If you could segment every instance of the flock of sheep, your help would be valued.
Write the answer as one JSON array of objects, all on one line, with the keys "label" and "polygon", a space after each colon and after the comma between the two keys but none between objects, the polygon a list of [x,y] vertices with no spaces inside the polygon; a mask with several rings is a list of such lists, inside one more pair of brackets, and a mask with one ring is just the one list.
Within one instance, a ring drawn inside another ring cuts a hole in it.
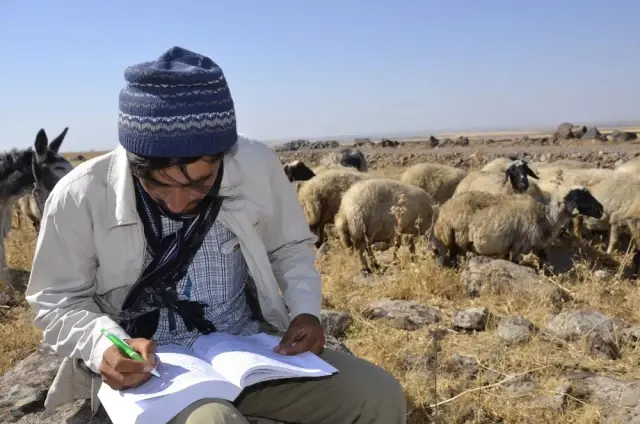
[{"label": "flock of sheep", "polygon": [[542,265],[546,260],[546,249],[564,230],[572,230],[580,239],[604,232],[609,232],[608,254],[612,253],[621,232],[626,231],[632,236],[635,247],[632,270],[636,276],[640,262],[640,177],[636,177],[640,168],[640,155],[614,169],[593,168],[587,163],[569,160],[529,163],[515,158],[501,157],[485,165],[482,169],[469,171],[437,163],[420,163],[407,168],[398,180],[369,174],[364,154],[356,149],[345,149],[327,156],[316,169],[311,169],[299,160],[284,164],[284,171],[296,187],[298,197],[311,230],[319,237],[316,247],[320,248],[327,239],[325,228],[332,223],[344,247],[357,250],[364,274],[379,268],[372,247],[372,243],[385,242],[398,247],[404,238],[408,238],[410,251],[415,252],[414,237],[424,237],[442,266],[457,266],[459,255],[476,254],[520,262],[523,255],[534,253]]}]

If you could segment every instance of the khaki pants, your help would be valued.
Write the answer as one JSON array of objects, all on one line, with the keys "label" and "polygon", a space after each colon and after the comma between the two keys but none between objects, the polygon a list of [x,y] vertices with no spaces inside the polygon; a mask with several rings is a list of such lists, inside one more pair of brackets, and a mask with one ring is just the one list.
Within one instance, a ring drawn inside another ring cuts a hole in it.
[{"label": "khaki pants", "polygon": [[249,424],[244,416],[269,418],[290,423],[308,424],[317,423],[346,424],[355,423],[406,424],[406,402],[403,389],[391,374],[371,363],[348,354],[325,349],[320,357],[337,368],[340,372],[328,378],[293,381],[281,380],[268,382],[248,388],[234,404],[218,399],[203,399],[187,407],[169,422],[172,424]]}]

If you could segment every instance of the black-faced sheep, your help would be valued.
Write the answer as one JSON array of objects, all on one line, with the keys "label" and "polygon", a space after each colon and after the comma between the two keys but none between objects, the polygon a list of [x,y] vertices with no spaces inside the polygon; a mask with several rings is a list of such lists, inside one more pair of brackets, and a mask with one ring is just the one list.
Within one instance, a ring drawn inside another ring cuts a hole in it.
[{"label": "black-faced sheep", "polygon": [[283,169],[288,178],[290,182],[299,181],[305,181],[309,180],[315,176],[315,173],[300,160],[295,160],[284,165]]},{"label": "black-faced sheep", "polygon": [[413,185],[421,188],[431,195],[434,199],[436,203],[440,204],[451,198],[459,182],[466,176],[466,172],[462,169],[447,165],[434,163],[420,163],[407,168],[400,178],[400,182]]},{"label": "black-faced sheep", "polygon": [[[491,204],[471,213],[467,223],[468,227],[464,228],[465,221],[460,223],[463,228],[454,230],[455,244],[479,255],[511,259],[515,262],[520,262],[521,255],[533,252],[537,254],[541,262],[546,261],[545,249],[558,234],[561,228],[572,218],[574,209],[581,214],[598,218],[602,217],[604,206],[584,187],[572,187],[564,196],[551,198],[546,204],[538,202],[530,196],[524,195],[496,196]],[[484,193],[481,201],[485,204],[491,201]],[[444,211],[440,209],[439,215],[441,218]],[[439,238],[440,246],[445,244]],[[438,226],[436,221],[434,236]],[[458,237],[459,233],[468,237]]]},{"label": "black-faced sheep", "polygon": [[359,172],[352,168],[341,170],[329,170],[320,174],[308,181],[301,184],[298,190],[298,198],[305,214],[306,219],[312,232],[316,234],[318,238],[315,246],[319,249],[326,239],[325,232],[325,226],[332,222],[339,209],[343,195],[353,184],[364,179],[371,178],[369,174]]},{"label": "black-faced sheep", "polygon": [[[517,160],[507,167],[503,174],[491,171],[477,171],[471,172],[464,177],[456,187],[453,197],[468,191],[482,191],[495,194],[509,194],[526,193],[539,200],[543,197],[537,186],[530,184],[528,177],[539,178],[528,166],[526,162],[521,160]],[[510,181],[510,185],[505,184]]]},{"label": "black-faced sheep", "polygon": [[[434,199],[423,189],[388,178],[374,178],[361,181],[352,185],[343,196],[339,210],[334,220],[335,226],[344,246],[348,248],[355,248],[358,252],[363,272],[370,273],[372,269],[379,268],[372,249],[371,244],[377,242],[394,242],[395,248],[393,252],[395,258],[397,249],[400,245],[403,234],[410,235],[425,235],[431,228],[436,212]],[[411,237],[409,246],[411,253],[415,252],[414,242]],[[367,264],[365,251],[371,263]]]}]

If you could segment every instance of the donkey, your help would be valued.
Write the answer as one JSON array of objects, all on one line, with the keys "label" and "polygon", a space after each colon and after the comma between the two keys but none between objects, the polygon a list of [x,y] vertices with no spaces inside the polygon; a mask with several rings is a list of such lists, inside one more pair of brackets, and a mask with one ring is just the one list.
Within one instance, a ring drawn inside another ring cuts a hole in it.
[{"label": "donkey", "polygon": [[26,149],[13,149],[0,155],[0,254],[0,276],[4,276],[7,265],[4,241],[11,229],[12,215],[16,201],[26,195],[37,194],[37,204],[42,208],[46,198],[57,182],[73,168],[72,164],[58,153],[60,147],[68,131],[67,126],[50,144],[44,129],[40,129],[35,138],[34,146]]}]

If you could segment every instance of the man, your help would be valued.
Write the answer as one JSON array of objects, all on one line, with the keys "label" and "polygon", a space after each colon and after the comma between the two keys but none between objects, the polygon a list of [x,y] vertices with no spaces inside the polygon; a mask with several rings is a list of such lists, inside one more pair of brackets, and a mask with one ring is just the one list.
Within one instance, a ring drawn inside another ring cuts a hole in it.
[{"label": "man", "polygon": [[[405,398],[401,387],[387,371],[352,356],[324,349],[324,332],[319,320],[321,304],[321,279],[314,266],[313,237],[306,223],[300,205],[276,155],[265,145],[237,135],[233,101],[222,71],[210,58],[173,46],[157,60],[126,68],[126,84],[120,95],[119,146],[111,152],[81,164],[58,183],[46,202],[26,299],[38,313],[34,323],[44,330],[44,340],[65,359],[44,403],[50,408],[81,397],[91,397],[94,414],[100,406],[96,396],[100,383],[118,389],[140,386],[150,377],[156,344],[174,343],[190,346],[198,335],[215,331],[244,335],[273,329],[283,335],[277,351],[288,356],[311,350],[341,371],[327,380],[283,381],[248,389],[235,404],[219,399],[204,399],[191,405],[172,419],[172,424],[247,423],[244,416],[258,416],[297,423],[405,423]],[[127,359],[98,331],[103,327],[124,339],[146,359],[144,363]]]}]

